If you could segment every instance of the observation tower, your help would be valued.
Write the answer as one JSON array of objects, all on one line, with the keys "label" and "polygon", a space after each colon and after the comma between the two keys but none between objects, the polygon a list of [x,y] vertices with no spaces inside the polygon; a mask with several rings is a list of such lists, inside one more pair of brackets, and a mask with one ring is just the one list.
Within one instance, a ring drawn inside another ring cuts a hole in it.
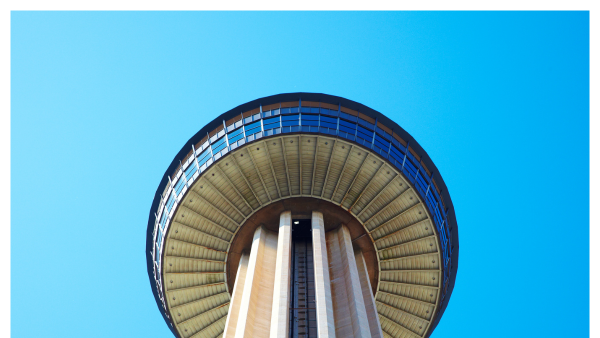
[{"label": "observation tower", "polygon": [[174,158],[158,186],[149,214],[146,245],[147,266],[151,287],[161,314],[174,335],[179,338],[222,337],[230,338],[253,337],[339,337],[429,337],[439,322],[448,304],[454,285],[458,264],[458,230],[452,201],[441,175],[425,151],[405,130],[382,114],[359,103],[339,97],[312,93],[288,93],[261,98],[241,105],[219,116],[191,137]]}]

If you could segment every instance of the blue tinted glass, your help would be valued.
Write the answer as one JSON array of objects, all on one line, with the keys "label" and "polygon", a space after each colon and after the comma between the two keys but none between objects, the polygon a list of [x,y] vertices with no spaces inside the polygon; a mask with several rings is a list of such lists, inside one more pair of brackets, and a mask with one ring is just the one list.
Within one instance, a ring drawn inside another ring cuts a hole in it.
[{"label": "blue tinted glass", "polygon": [[306,120],[313,120],[317,121],[319,120],[319,116],[318,115],[304,114],[302,116],[303,121]]},{"label": "blue tinted glass", "polygon": [[337,128],[337,125],[335,124],[325,122],[321,122],[321,126],[324,127],[335,129]]},{"label": "blue tinted glass", "polygon": [[241,133],[237,134],[237,135],[233,137],[229,137],[229,143],[232,144],[236,142],[244,137],[244,134],[242,133]]},{"label": "blue tinted glass", "polygon": [[295,114],[297,115],[292,115],[282,116],[282,121],[298,121],[299,117],[299,115]]},{"label": "blue tinted glass", "polygon": [[[198,160],[198,164],[201,166],[205,163],[210,159],[212,158],[211,154],[209,150],[208,149],[205,153],[207,154],[205,156],[201,158],[199,156]],[[244,136],[242,135],[241,135],[242,137]]]},{"label": "blue tinted glass", "polygon": [[360,124],[368,128],[372,131],[374,129],[374,125],[360,118],[358,120],[359,125]]},{"label": "blue tinted glass", "polygon": [[263,120],[263,124],[267,124],[277,122],[279,122],[280,118],[279,117],[275,117],[273,118],[265,119]]},{"label": "blue tinted glass", "polygon": [[356,124],[342,120],[339,120],[340,126],[345,126],[343,127],[351,128],[353,130],[357,129],[356,128]]},{"label": "blue tinted glass", "polygon": [[339,130],[350,134],[353,135],[355,134],[355,130],[354,130],[350,128],[345,127],[341,125],[339,126]]},{"label": "blue tinted glass", "polygon": [[321,114],[325,114],[333,116],[337,116],[338,115],[338,111],[336,110],[331,110],[323,108],[320,109],[321,113]]},{"label": "blue tinted glass", "polygon": [[159,222],[161,228],[164,229],[165,223],[166,225],[167,216],[167,212],[165,211],[163,211],[161,218],[160,224]]},{"label": "blue tinted glass", "polygon": [[185,184],[185,181],[183,177],[181,177],[176,184],[174,190],[175,188],[175,193],[178,195],[181,191],[183,188]]},{"label": "blue tinted glass", "polygon": [[264,129],[267,130],[275,128],[277,128],[281,125],[280,124],[279,122],[275,122],[277,123],[264,124]]},{"label": "blue tinted glass", "polygon": [[230,138],[234,136],[238,135],[244,131],[242,130],[244,129],[240,128],[234,131],[229,133],[228,136]]},{"label": "blue tinted glass", "polygon": [[368,129],[363,128],[362,126],[358,126],[358,131],[361,132],[366,135],[369,135],[370,138],[372,138],[373,132],[368,130]]},{"label": "blue tinted glass", "polygon": [[301,112],[306,113],[310,113],[311,110],[310,107],[301,107]]},{"label": "blue tinted glass", "polygon": [[319,108],[313,108],[315,107],[311,108],[311,113],[316,114],[320,113],[319,112]]},{"label": "blue tinted glass", "polygon": [[167,213],[168,212],[170,212],[170,210],[174,203],[175,199],[174,200],[175,195],[173,194],[171,194],[166,204]]},{"label": "blue tinted glass", "polygon": [[246,129],[246,136],[247,136],[260,132],[262,130],[260,125],[254,128],[248,129]]},{"label": "blue tinted glass", "polygon": [[227,145],[228,144],[224,142],[214,147],[213,148],[213,153],[215,153],[215,154],[219,152],[224,149]]},{"label": "blue tinted glass", "polygon": [[358,132],[357,135],[358,136],[364,139],[369,141],[370,143],[372,140],[372,135],[365,134],[361,132]]},{"label": "blue tinted glass", "polygon": [[246,124],[245,130],[248,131],[248,130],[253,128],[260,127],[261,123],[262,122],[258,121],[257,122],[247,125]]},{"label": "blue tinted glass", "polygon": [[375,143],[380,147],[386,151],[389,147],[390,145],[390,143],[386,141],[377,134],[375,136]]},{"label": "blue tinted glass", "polygon": [[195,163],[196,162],[192,162],[188,168],[185,173],[187,179],[190,180],[193,175],[197,170]]},{"label": "blue tinted glass", "polygon": [[157,237],[156,241],[160,248],[160,244],[162,240],[162,231],[159,229],[157,229]]},{"label": "blue tinted glass", "polygon": [[384,131],[378,127],[376,127],[376,132],[378,133],[386,139],[389,140],[391,140],[391,135]]},{"label": "blue tinted glass", "polygon": [[334,124],[337,124],[337,120],[338,120],[337,118],[333,118],[325,116],[321,116],[320,118],[322,122],[326,122]]},{"label": "blue tinted glass", "polygon": [[295,108],[290,108],[290,113],[298,113],[299,111],[299,107],[293,107]]},{"label": "blue tinted glass", "polygon": [[341,117],[350,121],[356,122],[357,118],[357,117],[341,112],[340,113],[340,117]]},{"label": "blue tinted glass", "polygon": [[299,125],[299,121],[297,120],[293,120],[291,121],[282,121],[282,126],[286,127],[287,126],[295,126]]},{"label": "blue tinted glass", "polygon": [[290,112],[290,108],[281,108],[281,114],[289,114]]},{"label": "blue tinted glass", "polygon": [[218,146],[219,146],[224,143],[226,142],[224,141],[226,141],[224,137],[222,137],[222,138],[212,144],[213,149]]}]

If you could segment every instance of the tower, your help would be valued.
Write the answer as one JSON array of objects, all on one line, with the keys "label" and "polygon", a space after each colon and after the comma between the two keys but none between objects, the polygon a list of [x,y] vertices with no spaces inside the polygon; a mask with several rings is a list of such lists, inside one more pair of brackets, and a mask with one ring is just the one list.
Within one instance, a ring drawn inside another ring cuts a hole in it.
[{"label": "tower", "polygon": [[382,114],[356,102],[334,96],[310,93],[289,93],[262,98],[241,105],[223,114],[204,127],[185,144],[166,171],[154,198],[148,223],[146,248],[149,279],[160,311],[175,337],[428,337],[440,320],[452,293],[458,265],[458,230],[451,200],[442,177],[428,155],[406,131]]}]

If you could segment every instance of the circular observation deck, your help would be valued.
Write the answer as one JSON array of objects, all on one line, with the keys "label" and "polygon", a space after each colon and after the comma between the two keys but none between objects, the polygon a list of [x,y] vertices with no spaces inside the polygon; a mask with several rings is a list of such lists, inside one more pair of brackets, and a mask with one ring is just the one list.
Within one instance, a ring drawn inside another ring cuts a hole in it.
[{"label": "circular observation deck", "polygon": [[175,157],[161,180],[152,205],[148,222],[146,246],[147,266],[151,287],[161,313],[176,337],[220,337],[224,330],[240,254],[247,247],[253,232],[260,225],[276,224],[280,211],[291,210],[294,219],[308,218],[309,210],[320,210],[324,215],[326,230],[345,225],[349,228],[353,246],[363,251],[383,336],[388,337],[429,337],[443,315],[453,289],[458,265],[458,230],[451,200],[442,177],[428,155],[407,132],[379,112],[353,101],[331,95],[308,93],[291,93],[266,97],[243,104],[221,115],[203,128],[187,142]]}]

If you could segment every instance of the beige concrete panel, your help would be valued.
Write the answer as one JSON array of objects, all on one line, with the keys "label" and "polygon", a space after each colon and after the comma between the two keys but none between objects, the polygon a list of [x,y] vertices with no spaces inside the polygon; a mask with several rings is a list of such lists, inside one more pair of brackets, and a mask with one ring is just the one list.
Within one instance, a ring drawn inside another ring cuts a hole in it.
[{"label": "beige concrete panel", "polygon": [[245,337],[267,338],[270,336],[271,318],[274,290],[277,251],[278,237],[277,233],[267,231],[264,253],[259,288],[253,297],[256,304],[255,310],[256,316],[254,326],[254,330],[252,335],[245,335]]},{"label": "beige concrete panel", "polygon": [[243,253],[241,257],[236,276],[235,284],[232,295],[230,310],[228,314],[227,319],[225,325],[225,330],[222,337],[229,338],[235,337],[235,332],[237,323],[239,316],[240,307],[247,271],[249,260],[250,255],[247,253]]},{"label": "beige concrete panel", "polygon": [[277,249],[277,235],[260,226],[254,233],[253,241],[241,300],[239,308],[239,315],[235,332],[235,338],[263,337],[269,337],[271,313]]},{"label": "beige concrete panel", "polygon": [[365,261],[361,250],[355,252],[355,259],[359,276],[361,288],[370,330],[372,338],[382,338],[383,336],[375,302],[369,278]]},{"label": "beige concrete panel", "polygon": [[328,259],[323,216],[322,212],[312,212],[312,225],[313,253],[315,277],[315,294],[318,334],[319,338],[332,338],[336,337],[335,322],[334,317]]},{"label": "beige concrete panel", "polygon": [[289,315],[290,289],[291,247],[291,224],[292,220],[290,211],[286,211],[280,214],[280,220],[278,237],[274,287],[270,335],[271,338],[286,337],[289,331]]},{"label": "beige concrete panel", "polygon": [[347,227],[343,225],[341,227],[326,234],[326,239],[329,262],[329,267],[331,279],[331,286],[335,320],[336,335],[342,337],[361,337],[359,338],[371,337],[371,335],[358,272],[353,248],[349,231]]}]

